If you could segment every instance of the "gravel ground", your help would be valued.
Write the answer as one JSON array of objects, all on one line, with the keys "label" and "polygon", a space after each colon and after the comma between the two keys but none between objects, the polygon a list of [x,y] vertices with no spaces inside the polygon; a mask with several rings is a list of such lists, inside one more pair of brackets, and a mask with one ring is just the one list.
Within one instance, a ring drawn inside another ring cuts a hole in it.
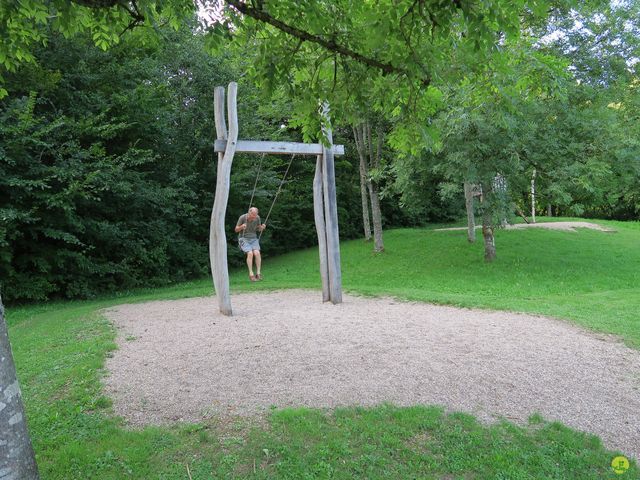
[{"label": "gravel ground", "polygon": [[[589,222],[577,221],[570,222],[542,222],[533,224],[529,223],[506,225],[505,230],[532,228],[543,228],[553,230],[576,232],[575,228],[584,228],[602,231],[605,232],[615,232],[616,230],[597,224]],[[437,231],[467,230],[467,227],[454,227],[450,228],[444,228],[434,229]],[[482,225],[478,225],[474,228],[478,229],[482,228]]]},{"label": "gravel ground", "polygon": [[118,306],[104,311],[117,327],[119,348],[107,362],[106,391],[114,400],[114,410],[133,426],[202,420],[208,417],[258,416],[271,406],[297,406],[330,407],[392,402],[398,405],[439,404],[450,410],[469,412],[488,422],[499,417],[522,423],[535,412],[578,429],[599,435],[608,446],[640,460],[640,352],[626,347],[611,336],[591,333],[562,321],[539,316],[447,307],[385,299],[369,299],[345,295],[343,305],[322,304],[320,293],[309,291],[281,291],[268,293],[250,293],[233,295],[234,317],[219,315],[215,297],[211,297]]}]

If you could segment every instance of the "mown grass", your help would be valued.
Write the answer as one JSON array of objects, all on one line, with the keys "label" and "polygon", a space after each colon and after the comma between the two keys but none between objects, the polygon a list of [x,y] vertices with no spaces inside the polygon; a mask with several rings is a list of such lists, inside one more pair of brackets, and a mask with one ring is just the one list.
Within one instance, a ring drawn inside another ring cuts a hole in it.
[{"label": "mown grass", "polygon": [[[109,479],[318,478],[456,478],[561,479],[640,478],[636,463],[623,475],[615,475],[610,466],[615,453],[604,450],[598,439],[533,416],[528,426],[518,426],[505,422],[490,426],[480,424],[466,414],[446,414],[437,407],[398,408],[387,404],[374,408],[349,408],[328,412],[310,409],[274,410],[265,423],[240,418],[198,425],[181,425],[131,430],[111,415],[111,401],[102,394],[100,381],[105,358],[114,348],[115,330],[97,311],[114,304],[205,295],[212,293],[209,279],[164,289],[134,292],[94,301],[53,303],[8,310],[11,337],[34,444],[43,479]],[[468,245],[463,232],[436,232],[429,229],[389,231],[385,237],[386,253],[371,255],[371,245],[359,241],[345,242],[342,247],[344,288],[364,295],[389,294],[408,299],[537,312],[568,318],[592,328],[620,335],[632,345],[638,346],[638,324],[634,316],[638,303],[639,224],[610,223],[619,233],[523,231],[497,233],[499,261],[487,266],[482,261],[482,245]],[[308,250],[265,261],[265,282],[249,285],[242,270],[232,274],[233,290],[319,286],[316,251]]]},{"label": "mown grass", "polygon": [[[468,244],[465,231],[437,231],[431,228],[419,229],[399,229],[384,232],[385,253],[373,254],[371,244],[358,240],[343,242],[341,248],[343,287],[350,292],[367,295],[391,295],[403,299],[455,305],[536,313],[563,318],[597,331],[619,335],[630,346],[640,348],[640,222],[597,222],[617,230],[614,234],[580,228],[576,233],[539,229],[498,231],[496,235],[498,260],[490,264],[484,263],[482,238],[479,233],[475,244]],[[247,284],[245,271],[232,274],[232,286],[242,290],[249,288],[320,288],[317,249],[309,249],[265,261],[265,281],[259,284]]]}]

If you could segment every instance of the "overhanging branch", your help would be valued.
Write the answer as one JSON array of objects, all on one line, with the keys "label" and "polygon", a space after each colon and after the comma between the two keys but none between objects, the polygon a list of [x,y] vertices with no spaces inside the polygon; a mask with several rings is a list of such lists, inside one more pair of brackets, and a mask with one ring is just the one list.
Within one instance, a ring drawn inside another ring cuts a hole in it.
[{"label": "overhanging branch", "polygon": [[120,4],[120,0],[72,0],[72,2],[86,7],[99,9],[100,8],[110,8]]},{"label": "overhanging branch", "polygon": [[[319,45],[330,51],[352,59],[360,63],[381,71],[385,74],[397,73],[408,77],[412,76],[410,71],[404,68],[363,55],[343,45],[339,44],[334,40],[328,40],[322,37],[289,25],[275,18],[263,9],[254,7],[239,0],[224,0],[230,5],[243,14],[262,22],[271,25],[281,31],[303,41],[308,41]],[[431,82],[428,76],[422,79],[422,83],[426,86]]]},{"label": "overhanging branch", "polygon": [[145,18],[141,13],[138,7],[136,0],[129,1],[117,0],[71,0],[73,3],[90,8],[97,9],[108,9],[116,6],[126,10],[132,18],[132,23],[128,28],[132,28],[144,22]]}]

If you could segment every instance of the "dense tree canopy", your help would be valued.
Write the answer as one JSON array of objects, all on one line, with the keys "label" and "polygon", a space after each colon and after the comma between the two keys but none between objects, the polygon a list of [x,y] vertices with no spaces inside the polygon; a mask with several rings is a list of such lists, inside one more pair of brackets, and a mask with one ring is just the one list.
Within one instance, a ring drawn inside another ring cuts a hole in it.
[{"label": "dense tree canopy", "polygon": [[[56,297],[88,297],[104,291],[165,283],[205,275],[209,269],[206,249],[215,177],[213,88],[240,77],[246,59],[240,56],[206,54],[203,37],[186,30],[180,33],[168,31],[168,44],[137,48],[128,40],[108,51],[92,48],[90,39],[78,37],[70,41],[55,35],[47,46],[36,52],[39,63],[24,66],[5,77],[10,94],[0,105],[0,273],[3,294],[8,301]],[[270,228],[263,238],[267,256],[314,244],[311,188],[314,164],[299,157],[294,160],[286,182],[271,215]],[[285,126],[291,109],[285,96],[259,97],[249,85],[241,82],[239,108],[242,137],[299,140],[299,133]],[[345,239],[358,233],[357,170],[353,156],[337,162],[341,233]],[[227,224],[232,224],[247,209],[256,179],[259,156],[240,155],[235,159]],[[266,214],[290,159],[286,157],[266,157],[263,162],[253,202]],[[241,265],[241,254],[230,248],[230,264]],[[388,202],[384,212],[401,218],[396,207]],[[229,243],[234,245],[234,235],[229,228]]]},{"label": "dense tree canopy", "polygon": [[[0,268],[3,294],[9,302],[55,296],[84,297],[109,289],[160,283],[203,275],[207,270],[205,241],[215,182],[213,140],[213,87],[240,79],[240,137],[316,141],[319,135],[318,101],[330,100],[336,140],[346,144],[348,155],[337,163],[340,234],[347,239],[362,233],[358,161],[352,129],[368,121],[382,140],[380,161],[368,174],[382,200],[383,221],[388,226],[457,218],[462,212],[462,183],[469,180],[484,186],[486,201],[482,207],[496,223],[514,203],[527,211],[530,181],[535,168],[539,208],[565,214],[637,219],[640,211],[640,82],[638,72],[638,5],[633,2],[589,2],[572,11],[572,3],[539,1],[435,2],[416,0],[304,2],[293,1],[90,0],[0,3],[0,60],[4,97],[0,106]],[[297,158],[272,214],[272,227],[264,239],[266,252],[273,254],[314,244],[311,186],[314,165]],[[240,155],[234,165],[227,223],[232,225],[249,204],[260,158]],[[257,206],[266,211],[290,159],[270,156],[263,164],[256,190]],[[497,174],[507,183],[504,195],[490,197]],[[242,262],[230,249],[231,265]]]}]

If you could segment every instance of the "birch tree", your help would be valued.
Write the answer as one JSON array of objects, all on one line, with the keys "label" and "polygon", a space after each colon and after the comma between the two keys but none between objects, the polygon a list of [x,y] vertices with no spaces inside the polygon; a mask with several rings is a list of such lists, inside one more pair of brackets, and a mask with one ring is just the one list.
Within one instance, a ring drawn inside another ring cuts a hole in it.
[{"label": "birch tree", "polygon": [[0,479],[5,480],[37,480],[39,476],[34,453],[28,431],[26,417],[12,353],[9,341],[7,325],[4,314],[4,307],[0,297]]}]

